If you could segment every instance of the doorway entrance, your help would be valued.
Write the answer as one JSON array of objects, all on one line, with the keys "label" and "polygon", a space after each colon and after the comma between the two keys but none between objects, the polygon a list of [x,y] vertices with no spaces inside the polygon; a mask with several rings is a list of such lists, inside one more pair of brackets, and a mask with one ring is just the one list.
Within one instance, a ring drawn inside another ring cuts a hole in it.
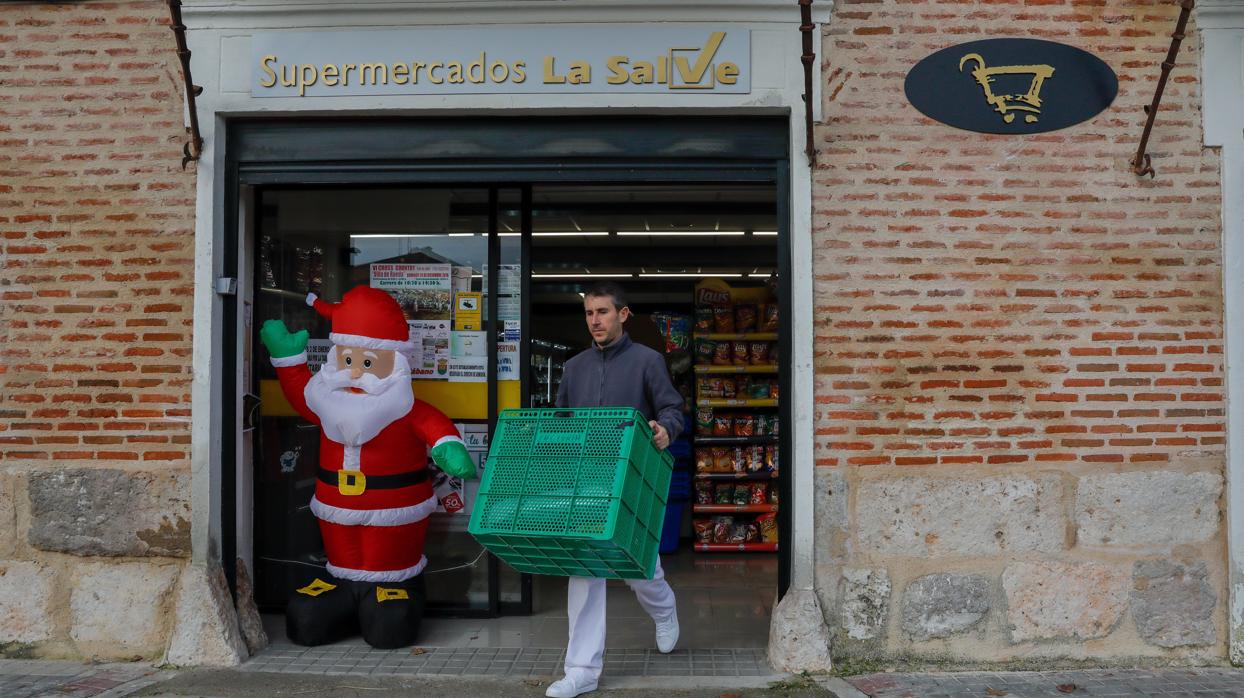
[{"label": "doorway entrance", "polygon": [[[233,131],[229,174],[243,218],[226,231],[238,241],[238,258],[224,261],[245,279],[232,312],[242,339],[250,339],[262,320],[275,316],[321,340],[328,332],[302,302],[307,289],[333,300],[353,285],[391,279],[438,279],[452,305],[460,294],[479,294],[479,328],[468,329],[427,294],[405,294],[401,301],[420,330],[426,374],[415,385],[416,395],[446,410],[481,457],[498,409],[549,402],[556,362],[587,341],[575,302],[592,275],[612,271],[636,294],[646,342],[683,344],[668,354],[688,394],[688,440],[680,446],[686,474],[679,509],[669,517],[674,538],[666,571],[690,589],[695,580],[742,580],[763,608],[750,635],[763,647],[768,607],[787,584],[788,561],[779,541],[788,535],[783,459],[789,378],[779,360],[789,345],[786,235],[785,119],[693,120],[666,130],[660,120],[589,125],[579,121],[430,123],[419,129],[384,123],[243,124]],[[320,565],[317,527],[306,508],[311,492],[298,489],[299,471],[316,463],[314,432],[284,412],[265,358],[227,336],[240,350],[242,383],[222,386],[226,406],[233,400],[242,428],[223,451],[238,453],[234,467],[224,464],[224,557],[234,545],[248,553],[262,608],[277,611],[297,575]],[[459,617],[564,615],[564,582],[520,576],[482,551],[464,531],[473,483],[448,483],[443,491],[457,496],[463,507],[435,514],[428,539],[430,615]],[[583,151],[585,130],[610,142],[610,156]],[[548,327],[547,319],[568,313],[570,335]],[[705,590],[692,595],[725,609],[725,597]],[[336,128],[354,135],[348,147],[332,136]],[[716,346],[730,346],[729,361],[717,364]],[[450,158],[458,152],[489,153],[484,159]],[[772,307],[779,325],[761,332]],[[712,421],[696,420],[702,408],[714,411]],[[633,263],[650,255],[660,263]]]}]

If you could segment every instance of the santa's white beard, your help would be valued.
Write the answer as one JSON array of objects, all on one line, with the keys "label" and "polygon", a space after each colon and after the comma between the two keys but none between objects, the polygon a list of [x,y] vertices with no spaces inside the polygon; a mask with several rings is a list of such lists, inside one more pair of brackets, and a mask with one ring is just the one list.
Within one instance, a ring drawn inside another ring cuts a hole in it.
[{"label": "santa's white beard", "polygon": [[[409,364],[403,353],[396,352],[392,374],[382,380],[366,372],[357,380],[350,378],[350,371],[338,369],[336,365],[336,346],[329,350],[326,362],[307,385],[304,394],[309,408],[320,418],[325,434],[334,441],[349,446],[359,446],[369,441],[391,423],[409,413],[414,403]],[[353,392],[350,388],[363,389],[363,393]]]}]

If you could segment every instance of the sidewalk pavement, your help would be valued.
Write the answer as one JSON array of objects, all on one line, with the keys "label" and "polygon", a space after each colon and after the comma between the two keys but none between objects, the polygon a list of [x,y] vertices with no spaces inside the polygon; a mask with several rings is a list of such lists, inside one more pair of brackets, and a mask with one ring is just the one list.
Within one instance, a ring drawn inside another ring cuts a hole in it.
[{"label": "sidewalk pavement", "polygon": [[[721,677],[616,677],[603,682],[599,694],[613,698],[676,696],[682,698],[865,698],[1003,698],[1059,698],[1063,696],[1152,696],[1160,698],[1244,698],[1244,670],[1225,668],[1175,668],[1158,670],[1139,669],[1027,672],[883,673],[846,677]],[[145,664],[88,664],[64,661],[0,660],[0,697],[13,698],[52,696],[59,698],[119,698],[126,696],[221,698],[261,698],[291,696],[355,696],[361,698],[387,698],[391,696],[430,695],[439,698],[534,698],[541,696],[551,677],[505,677],[414,675],[307,674],[273,673],[242,669],[164,669]]]}]

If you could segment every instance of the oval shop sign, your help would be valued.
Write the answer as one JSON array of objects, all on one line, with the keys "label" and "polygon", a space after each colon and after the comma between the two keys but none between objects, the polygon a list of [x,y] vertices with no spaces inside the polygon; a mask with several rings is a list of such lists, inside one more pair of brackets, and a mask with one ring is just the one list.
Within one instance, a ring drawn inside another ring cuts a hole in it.
[{"label": "oval shop sign", "polygon": [[905,81],[906,96],[913,106],[930,118],[954,127],[977,132],[1003,134],[1029,134],[1057,130],[1091,119],[1109,106],[1118,92],[1118,77],[1105,62],[1086,51],[1060,43],[1033,39],[990,39],[965,43],[940,50],[923,59],[910,70]]}]

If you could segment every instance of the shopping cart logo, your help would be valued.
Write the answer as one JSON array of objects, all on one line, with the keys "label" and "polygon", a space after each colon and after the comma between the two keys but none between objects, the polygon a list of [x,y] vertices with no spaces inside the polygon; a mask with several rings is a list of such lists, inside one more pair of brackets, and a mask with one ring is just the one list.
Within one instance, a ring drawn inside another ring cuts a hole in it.
[{"label": "shopping cart logo", "polygon": [[1110,106],[1118,92],[1118,79],[1111,67],[1094,55],[1073,46],[1037,39],[986,39],[944,48],[922,59],[908,72],[904,87],[908,102],[926,116],[948,126],[981,133],[1023,135],[1059,130],[1092,119]]},{"label": "shopping cart logo", "polygon": [[[967,53],[958,61],[961,72],[969,62],[975,62],[977,67],[970,73],[982,88],[986,101],[1001,115],[1004,122],[1012,123],[1016,117],[1016,112],[1026,112],[1024,119],[1026,123],[1034,123],[1038,121],[1042,103],[1040,93],[1045,81],[1053,77],[1054,69],[1051,65],[1006,65],[988,68],[984,59],[979,53]],[[1025,75],[1031,78],[1027,90],[1021,94],[994,94],[993,85],[1002,76],[1014,76]]]}]

